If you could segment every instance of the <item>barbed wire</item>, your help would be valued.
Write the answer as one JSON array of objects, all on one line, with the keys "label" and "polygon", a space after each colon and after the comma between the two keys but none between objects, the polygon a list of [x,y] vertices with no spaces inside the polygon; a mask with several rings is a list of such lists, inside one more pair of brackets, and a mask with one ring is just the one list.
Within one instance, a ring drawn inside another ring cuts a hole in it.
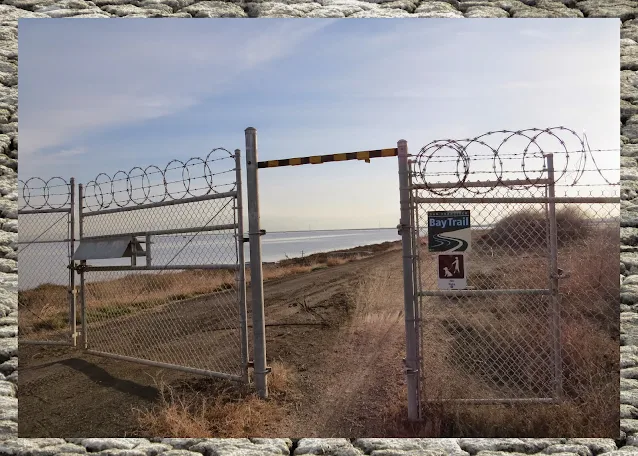
[{"label": "barbed wire", "polygon": [[[187,197],[200,196],[218,192],[216,188],[226,186],[235,186],[234,175],[232,182],[224,183],[214,182],[213,178],[227,174],[235,171],[234,154],[223,148],[215,148],[204,158],[194,157],[184,161],[173,159],[163,169],[153,164],[145,168],[133,167],[128,172],[119,170],[112,177],[103,172],[99,174],[85,185],[83,200],[84,208],[89,212],[108,208],[114,206],[121,207],[183,199]],[[222,171],[212,173],[211,164],[215,162],[232,159],[232,166]],[[181,176],[169,178],[169,171],[181,171]],[[116,189],[116,185],[125,185],[124,189]],[[155,184],[151,181],[157,179],[161,181]],[[179,189],[171,188],[179,185]]]},{"label": "barbed wire", "polygon": [[[448,139],[432,141],[419,151],[414,162],[416,166],[415,179],[420,180],[428,191],[439,196],[448,196],[461,189],[465,189],[474,194],[487,194],[497,187],[507,187],[513,189],[519,189],[528,186],[537,186],[547,178],[547,169],[545,158],[548,153],[541,146],[540,141],[553,140],[561,145],[550,153],[561,155],[564,160],[563,166],[554,170],[554,182],[558,182],[569,173],[575,173],[571,185],[576,185],[586,170],[588,156],[590,156],[594,166],[593,171],[597,172],[608,185],[613,185],[604,175],[596,163],[593,152],[616,151],[620,149],[591,149],[584,133],[582,139],[574,130],[561,126],[542,129],[534,128],[518,130],[507,130],[491,131],[472,138],[457,140]],[[441,175],[441,171],[428,170],[428,166],[441,163],[455,163],[455,169],[448,173],[456,177],[456,185],[449,188],[435,188],[433,178]],[[475,173],[489,174],[493,177],[485,187],[473,187],[465,186],[467,178]],[[506,185],[505,173],[522,173],[526,185]],[[471,162],[489,159],[492,163],[491,170],[471,171]],[[504,160],[520,159],[521,163],[520,170],[504,170]],[[503,149],[511,144],[515,140],[523,140],[522,152],[507,152]],[[469,147],[476,147],[489,151],[482,154],[471,154],[467,151]],[[505,135],[494,147],[487,142],[498,135]],[[542,169],[534,168],[531,163],[534,159],[543,163]],[[578,144],[578,149],[568,147],[569,140]],[[570,168],[570,158],[577,157],[577,163]],[[562,139],[565,135],[570,139]]]},{"label": "barbed wire", "polygon": [[[30,209],[34,210],[51,209],[60,209],[65,207],[70,203],[71,191],[70,183],[58,176],[45,180],[39,177],[32,177],[25,181],[18,179],[18,193],[21,198],[18,203],[18,210]],[[51,201],[52,197],[61,197],[59,202]],[[60,189],[60,192],[53,192],[54,189]]]},{"label": "barbed wire", "polygon": [[[500,152],[498,157],[503,160],[517,160],[524,156],[524,152],[510,152],[506,153]],[[458,158],[458,154],[453,155],[439,155],[439,160],[430,159],[430,163],[446,163],[455,162]],[[493,154],[472,154],[472,161],[486,161],[493,160],[494,156]],[[552,154],[556,155],[567,154],[574,154],[581,153],[581,150],[571,149],[573,150],[561,151],[543,151],[544,154]],[[620,152],[621,148],[613,148],[611,149],[589,149],[588,151],[592,153],[597,152]],[[407,154],[411,157],[418,157],[418,154]],[[484,157],[486,158],[479,158]]]},{"label": "barbed wire", "polygon": [[[592,169],[569,170],[565,173],[567,174],[575,172],[582,173],[597,173],[605,171],[611,171],[620,172],[620,168],[594,168]],[[437,176],[447,176],[456,175],[455,171],[440,171],[435,173],[432,173],[432,175]],[[490,174],[493,172],[489,170],[479,170],[477,171],[468,171],[467,175],[473,175]],[[531,169],[527,172],[544,172],[547,170],[544,168],[539,168],[537,169]],[[606,185],[614,185],[620,182],[607,182]],[[414,172],[413,170],[412,175],[415,176],[419,176],[419,171]],[[511,173],[522,173],[522,171],[508,171]],[[578,183],[574,184],[562,184],[565,185],[578,185]],[[556,185],[562,185],[557,183]]]}]

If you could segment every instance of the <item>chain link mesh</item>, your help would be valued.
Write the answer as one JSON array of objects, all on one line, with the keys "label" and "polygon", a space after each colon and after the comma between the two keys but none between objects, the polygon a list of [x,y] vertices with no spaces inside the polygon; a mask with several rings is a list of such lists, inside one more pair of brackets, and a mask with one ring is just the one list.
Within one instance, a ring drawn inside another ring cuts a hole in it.
[{"label": "chain link mesh", "polygon": [[[242,235],[238,230],[238,210],[236,193],[231,193],[236,187],[235,157],[220,149],[221,153],[203,160],[193,159],[176,167],[175,160],[161,172],[163,183],[139,178],[138,182],[143,188],[134,186],[132,178],[123,182],[124,191],[117,193],[117,174],[113,177],[114,185],[105,185],[105,179],[95,178],[92,191],[84,194],[84,207],[89,210],[82,217],[84,238],[117,235],[136,234],[144,253],[135,258],[135,268],[151,266],[152,270],[131,270],[131,257],[116,259],[87,261],[88,269],[84,272],[88,346],[92,350],[217,373],[241,376],[243,372],[240,314],[240,265],[239,248],[243,248]],[[204,195],[216,196],[215,199],[195,200]],[[121,266],[126,270],[103,270],[113,266]],[[124,207],[124,212],[100,212]],[[169,179],[169,171],[178,176]],[[161,233],[173,229],[180,232]],[[229,167],[231,172],[219,172]],[[181,175],[185,181],[178,182]]]},{"label": "chain link mesh", "polygon": [[71,184],[58,177],[48,181],[38,178],[32,178],[27,181],[19,181],[18,220],[20,228],[18,238],[18,248],[19,274],[18,278],[19,328],[19,342],[39,341],[46,342],[71,343],[70,314],[70,302],[71,272],[68,268],[71,254]]}]

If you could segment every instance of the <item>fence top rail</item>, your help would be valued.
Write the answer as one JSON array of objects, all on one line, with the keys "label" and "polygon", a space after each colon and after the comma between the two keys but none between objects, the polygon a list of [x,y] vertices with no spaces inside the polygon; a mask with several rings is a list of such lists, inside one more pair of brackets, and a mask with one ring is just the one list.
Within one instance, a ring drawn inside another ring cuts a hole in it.
[{"label": "fence top rail", "polygon": [[109,214],[139,210],[182,204],[219,199],[228,198],[237,196],[237,190],[226,192],[209,194],[187,198],[177,199],[159,202],[150,203],[131,206],[120,207],[109,209],[97,210],[83,213],[81,217],[86,217],[100,215]]},{"label": "fence top rail", "polygon": [[367,162],[372,158],[389,157],[398,155],[398,148],[389,148],[387,149],[382,149],[362,151],[346,153],[313,156],[263,161],[257,163],[257,168],[266,168],[288,166],[293,166],[307,164],[319,164],[338,161],[357,160],[363,160]]},{"label": "fence top rail", "polygon": [[101,266],[85,265],[82,269],[86,271],[99,271],[103,272],[112,271],[157,271],[180,270],[238,270],[241,266],[235,263],[236,264],[205,264],[195,265],[191,264],[185,265],[171,265],[143,266]]},{"label": "fence top rail", "polygon": [[60,208],[38,209],[24,209],[18,210],[18,215],[28,215],[37,214],[60,213],[71,213],[71,207],[65,208]]},{"label": "fence top rail", "polygon": [[523,179],[517,179],[515,180],[481,181],[456,182],[440,183],[428,183],[416,184],[411,187],[414,189],[424,190],[435,189],[444,189],[467,188],[471,187],[478,188],[487,187],[491,188],[517,186],[544,186],[550,184],[550,179],[544,179],[531,180]]},{"label": "fence top rail", "polygon": [[169,235],[188,234],[193,233],[197,234],[206,232],[234,230],[239,227],[236,222],[235,224],[211,225],[195,227],[180,228],[159,230],[151,230],[127,232],[123,232],[110,234],[91,236],[83,236],[81,240],[105,240],[122,237],[123,236],[133,237],[154,236]]},{"label": "fence top rail", "polygon": [[472,203],[531,203],[588,204],[620,204],[620,197],[469,197],[465,198],[443,197],[414,197],[415,203],[437,203],[442,204],[465,203],[469,204]]}]

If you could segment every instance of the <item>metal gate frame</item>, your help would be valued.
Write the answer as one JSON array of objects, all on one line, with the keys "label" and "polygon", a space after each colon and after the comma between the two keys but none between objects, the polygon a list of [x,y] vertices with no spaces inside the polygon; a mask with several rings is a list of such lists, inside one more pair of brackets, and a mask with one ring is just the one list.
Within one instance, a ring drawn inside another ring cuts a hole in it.
[{"label": "metal gate frame", "polygon": [[[42,189],[43,204],[36,207],[31,206],[27,202],[25,207],[32,207],[32,209],[18,209],[18,216],[24,215],[50,214],[54,213],[67,214],[68,235],[67,239],[48,241],[39,241],[37,240],[49,230],[52,226],[39,233],[37,237],[31,241],[22,241],[18,240],[18,245],[34,245],[50,243],[68,243],[70,253],[73,254],[75,246],[75,179],[71,177],[68,183],[62,178],[56,177],[45,181],[40,178],[32,178],[24,182],[23,193],[29,181],[33,179],[37,179],[45,183]],[[69,278],[66,285],[67,287],[69,307],[67,334],[67,340],[48,340],[24,339],[20,338],[19,344],[41,345],[76,346],[77,335],[76,322],[76,309],[77,295],[75,287],[75,276],[72,262],[68,265],[69,273]],[[53,207],[48,200],[50,190],[48,184],[53,179],[63,180],[69,189],[69,197],[66,203],[61,207]],[[20,250],[18,250],[18,262],[19,258]]]},{"label": "metal gate frame", "polygon": [[[455,188],[459,183],[447,184],[414,184],[412,178],[412,168],[415,161],[408,158],[407,144],[399,142],[399,169],[401,200],[401,226],[403,237],[404,271],[404,288],[406,304],[406,332],[407,344],[406,369],[408,389],[408,418],[413,421],[422,420],[422,405],[425,400],[422,396],[421,385],[421,375],[424,371],[424,362],[421,352],[422,333],[424,329],[422,311],[424,297],[431,296],[472,296],[506,294],[542,294],[550,296],[551,308],[551,324],[553,363],[553,396],[548,398],[460,399],[429,400],[426,402],[456,402],[472,404],[513,403],[528,402],[553,403],[560,402],[563,396],[562,349],[561,337],[559,281],[563,276],[558,266],[556,203],[590,204],[601,203],[618,203],[619,197],[556,197],[553,154],[544,154],[548,178],[533,182],[535,186],[544,185],[546,190],[546,197],[514,198],[484,197],[471,198],[439,197],[420,198],[416,191],[431,188]],[[419,236],[420,232],[418,210],[419,205],[425,203],[544,203],[548,227],[548,247],[549,275],[546,289],[460,290],[426,291],[422,288],[419,257],[420,249]],[[531,184],[525,180],[503,180],[496,182],[464,182],[463,187],[524,186]]]},{"label": "metal gate frame", "polygon": [[[224,193],[215,193],[174,200],[162,201],[88,212],[84,213],[85,186],[80,183],[78,192],[79,202],[79,241],[102,240],[116,237],[129,236],[133,238],[144,237],[148,244],[152,235],[191,233],[205,231],[233,229],[238,260],[237,264],[151,266],[149,261],[144,267],[136,265],[134,259],[131,266],[88,266],[85,260],[81,260],[74,268],[80,277],[80,305],[82,328],[82,347],[86,353],[141,364],[187,372],[210,377],[214,377],[248,383],[248,369],[251,364],[249,360],[246,309],[246,286],[244,252],[243,218],[242,189],[240,150],[235,150],[233,155],[235,163],[235,189]],[[194,269],[198,270],[211,269],[234,269],[237,273],[238,303],[241,346],[241,375],[236,375],[140,358],[91,349],[88,340],[88,324],[86,312],[86,282],[85,273],[93,271],[128,271],[151,270],[161,271],[169,269],[176,270]],[[233,210],[235,223],[231,225],[223,225],[161,230],[145,230],[141,232],[99,236],[84,236],[84,222],[87,217],[115,213],[119,213],[166,206],[219,199],[233,198]],[[147,256],[147,261],[151,258]]]}]

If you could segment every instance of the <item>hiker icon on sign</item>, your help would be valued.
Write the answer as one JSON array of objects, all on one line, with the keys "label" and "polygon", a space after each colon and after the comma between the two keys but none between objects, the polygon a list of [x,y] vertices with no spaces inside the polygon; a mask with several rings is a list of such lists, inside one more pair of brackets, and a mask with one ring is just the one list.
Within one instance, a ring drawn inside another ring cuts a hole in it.
[{"label": "hiker icon on sign", "polygon": [[459,257],[455,257],[455,259],[452,265],[454,267],[454,271],[455,273],[459,273],[460,272],[459,261]]},{"label": "hiker icon on sign", "polygon": [[439,255],[439,279],[462,279],[465,277],[463,255]]}]

